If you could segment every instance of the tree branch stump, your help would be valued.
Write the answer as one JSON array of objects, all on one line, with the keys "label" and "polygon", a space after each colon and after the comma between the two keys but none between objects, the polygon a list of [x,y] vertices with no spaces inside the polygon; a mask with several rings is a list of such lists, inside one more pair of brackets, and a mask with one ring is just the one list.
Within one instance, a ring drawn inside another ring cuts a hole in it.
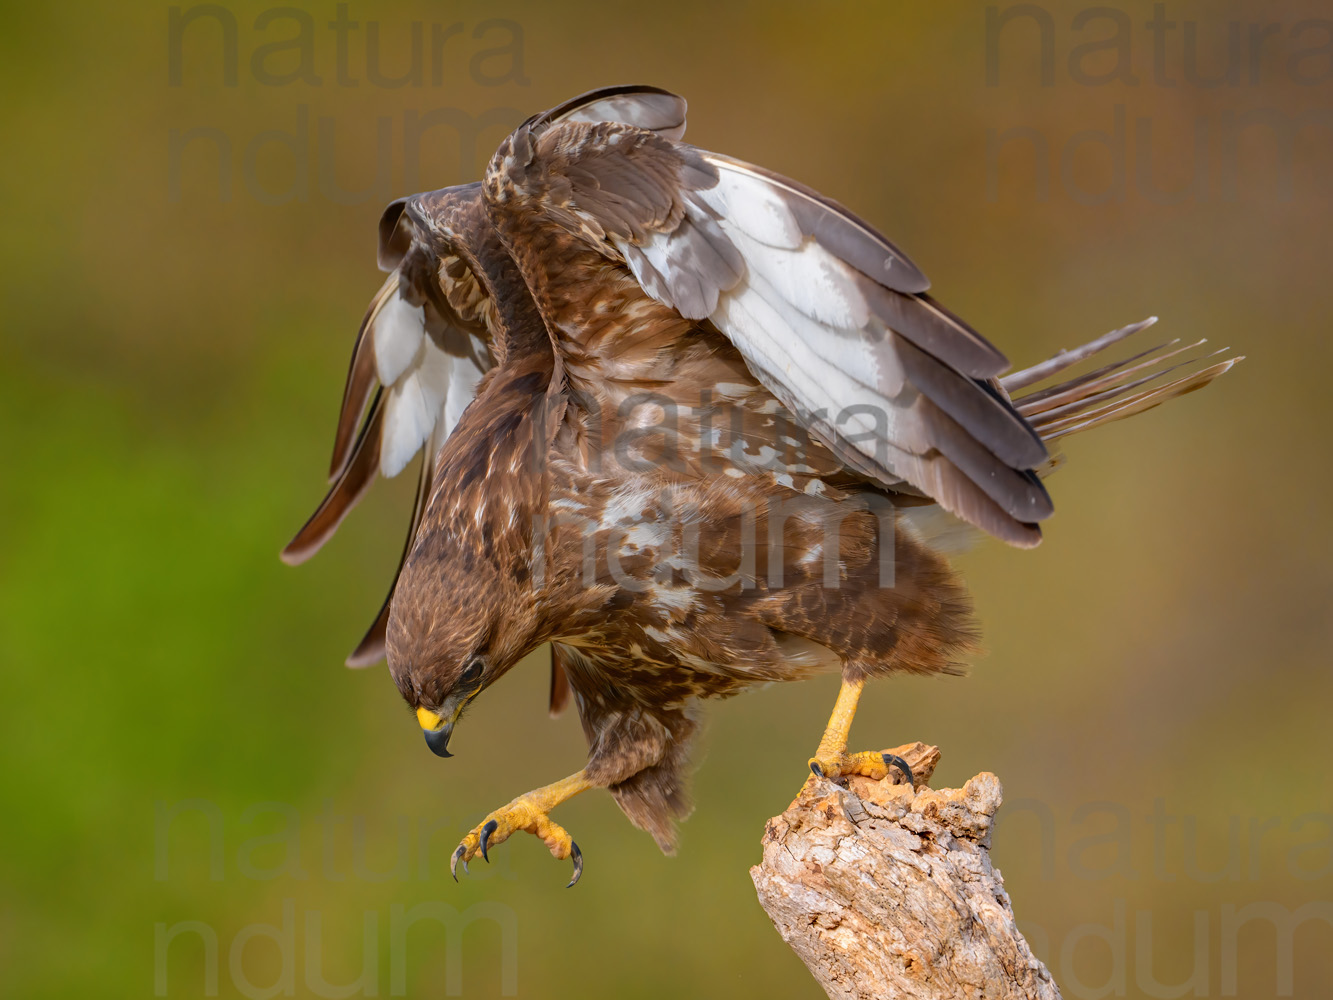
[{"label": "tree branch stump", "polygon": [[1059,990],[1018,931],[1000,873],[991,864],[989,845],[994,815],[1002,800],[1001,782],[989,771],[978,774],[958,789],[935,790],[925,786],[940,756],[937,748],[917,743],[890,750],[905,759],[915,772],[916,788],[892,783],[896,771],[880,782],[853,775],[844,786],[812,775],[785,813],[770,820],[763,838],[763,861],[750,870],[761,903],[780,933],[832,999],[843,1000],[995,998],[999,1000],[1060,1000]]}]

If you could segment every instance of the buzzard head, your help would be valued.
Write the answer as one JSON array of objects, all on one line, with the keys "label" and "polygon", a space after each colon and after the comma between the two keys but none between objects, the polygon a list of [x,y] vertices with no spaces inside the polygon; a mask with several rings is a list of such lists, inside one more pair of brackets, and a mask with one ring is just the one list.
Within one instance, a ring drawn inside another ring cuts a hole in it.
[{"label": "buzzard head", "polygon": [[469,547],[469,552],[412,553],[395,590],[386,631],[386,657],[391,674],[409,707],[413,709],[431,750],[440,757],[449,757],[448,744],[455,724],[471,700],[520,660],[536,644],[533,612],[525,591],[510,574]]}]

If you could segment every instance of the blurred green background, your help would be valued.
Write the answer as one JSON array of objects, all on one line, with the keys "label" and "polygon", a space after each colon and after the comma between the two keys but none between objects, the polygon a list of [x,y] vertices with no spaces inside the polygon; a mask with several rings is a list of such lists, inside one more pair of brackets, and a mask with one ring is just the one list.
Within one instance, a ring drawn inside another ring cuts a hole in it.
[{"label": "blurred green background", "polygon": [[[713,705],[697,759],[696,812],[669,860],[597,793],[558,811],[588,857],[580,886],[530,838],[517,838],[455,886],[446,859],[465,828],[517,793],[577,769],[584,750],[576,719],[547,720],[545,667],[525,663],[471,711],[448,763],[430,757],[383,668],[351,673],[340,664],[376,610],[402,541],[410,484],[380,486],[313,564],[288,570],[276,552],[319,500],[351,336],[375,288],[375,221],[389,197],[474,179],[503,133],[527,115],[596,85],[645,81],[690,99],[690,140],[792,175],[856,209],[904,247],[933,279],[936,294],[1023,364],[1154,312],[1162,334],[1229,344],[1249,359],[1208,391],[1070,443],[1045,544],[1029,553],[986,542],[960,558],[984,624],[987,650],[968,678],[882,682],[864,699],[853,741],[878,747],[920,738],[943,747],[937,786],[992,769],[1007,791],[994,852],[1029,938],[1071,996],[1279,995],[1322,998],[1333,975],[1333,838],[1329,417],[1333,65],[1327,7],[1313,3],[1170,3],[1152,29],[1153,6],[1033,5],[1006,23],[1007,5],[435,4],[314,4],[305,26],[290,8],[7,4],[1,37],[4,326],[0,394],[8,457],[0,482],[0,645],[6,688],[1,704],[0,982],[9,997],[204,995],[208,940],[217,941],[218,995],[358,995],[582,997],[819,996],[756,903],[748,876],[766,822],[794,796],[836,690],[835,677]],[[405,915],[433,900],[459,913],[452,931],[424,919],[402,937]],[[446,108],[416,148],[406,136]],[[1271,920],[1292,934],[1286,957]]]}]

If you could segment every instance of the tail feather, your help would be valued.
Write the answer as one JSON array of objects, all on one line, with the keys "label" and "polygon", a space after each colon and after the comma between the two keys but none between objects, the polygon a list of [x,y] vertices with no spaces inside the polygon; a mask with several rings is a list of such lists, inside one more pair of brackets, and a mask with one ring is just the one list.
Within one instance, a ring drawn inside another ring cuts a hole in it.
[{"label": "tail feather", "polygon": [[[1200,364],[1226,353],[1226,349],[1193,354],[1206,343],[1205,339],[1184,346],[1176,339],[1088,372],[1014,398],[1014,406],[1046,442],[1146,411],[1168,400],[1202,388],[1242,359],[1238,355],[1199,369]],[[1100,353],[1108,347],[1154,324],[1155,317],[1120,329],[1072,350],[1062,351],[1050,360],[1007,376],[1000,384],[1008,392],[1034,385]],[[1169,381],[1163,380],[1172,373],[1193,368],[1189,373]]]},{"label": "tail feather", "polygon": [[1005,391],[1012,396],[1015,391],[1044,380],[1094,355],[1120,341],[1155,324],[1158,318],[1153,316],[1144,320],[1110,332],[1077,348],[1062,351],[1046,361],[1003,377],[1000,382]]},{"label": "tail feather", "polygon": [[1163,348],[1179,341],[1173,341],[1167,344],[1148,349],[1121,361],[1114,362],[1041,390],[1034,391],[1020,397],[1029,414],[1040,412],[1042,403],[1051,397],[1073,391],[1080,386],[1118,370],[1124,365],[1133,363]]},{"label": "tail feather", "polygon": [[1047,388],[1021,396],[1015,405],[1026,416],[1030,418],[1104,390],[1126,387],[1136,373],[1150,370],[1153,366],[1204,345],[1204,340],[1178,348],[1179,340],[1173,340]]},{"label": "tail feather", "polygon": [[[1184,345],[1175,339],[1040,388],[1031,388],[1095,356],[1157,322],[1155,317],[1112,331],[1084,345],[1061,352],[1046,361],[1010,374],[993,384],[1009,396],[1013,406],[1048,446],[1063,437],[1149,410],[1170,399],[1201,389],[1243,359],[1241,355],[1213,361],[1228,350],[1200,351],[1206,340]],[[903,521],[935,547],[952,552],[961,551],[980,536],[976,527],[945,515],[938,505],[901,507]],[[1063,455],[1052,450],[1048,459],[1033,471],[1043,479],[1066,461]],[[1040,530],[1032,525],[1032,537],[1016,543],[1031,546],[1040,541]],[[1183,370],[1187,373],[1168,379]]]},{"label": "tail feather", "polygon": [[1043,440],[1052,441],[1077,432],[1108,423],[1151,409],[1170,399],[1190,393],[1205,386],[1244,358],[1237,356],[1179,379],[1130,396],[1117,402],[1069,416],[1041,428]]},{"label": "tail feather", "polygon": [[1051,422],[1079,411],[1086,411],[1097,404],[1117,398],[1141,386],[1156,382],[1168,374],[1222,353],[1217,351],[1198,357],[1187,359],[1154,371],[1150,370],[1163,362],[1202,345],[1203,340],[1134,364],[1134,357],[1114,366],[1112,373],[1064,391],[1053,393],[1040,402],[1029,405],[1022,411],[1034,426]]}]

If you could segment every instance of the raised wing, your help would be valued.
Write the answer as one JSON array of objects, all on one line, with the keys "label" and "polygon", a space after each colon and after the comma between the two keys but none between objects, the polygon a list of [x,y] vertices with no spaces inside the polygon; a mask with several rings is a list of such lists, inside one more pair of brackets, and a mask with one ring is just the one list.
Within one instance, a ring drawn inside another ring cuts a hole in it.
[{"label": "raised wing", "polygon": [[[297,565],[315,555],[380,474],[394,477],[423,449],[416,500],[402,558],[406,558],[425,507],[438,453],[474,396],[478,380],[493,366],[494,304],[461,258],[439,251],[438,231],[448,231],[452,221],[481,203],[479,183],[397,200],[386,208],[379,225],[378,264],[390,274],[368,308],[357,336],[345,386],[330,468],[331,488],[313,515],[281,553],[284,562]],[[682,98],[652,87],[612,87],[585,93],[540,116],[543,123],[612,121],[626,123],[678,140],[684,132],[686,104]],[[347,661],[350,667],[370,666],[383,657],[383,641],[394,583],[370,629]]]},{"label": "raised wing", "polygon": [[[403,556],[415,535],[434,470],[435,456],[473,396],[476,384],[491,364],[488,346],[487,301],[473,275],[458,258],[438,254],[412,219],[425,217],[430,207],[420,196],[391,203],[381,220],[379,261],[390,275],[370,304],[358,334],[346,383],[330,469],[332,486],[317,510],[282,552],[283,560],[294,565],[312,557],[329,538],[379,475],[395,476],[424,448],[416,501]],[[369,666],[381,657],[389,604],[387,597],[378,617],[348,661],[349,666]],[[456,199],[478,198],[475,186],[447,193]]]},{"label": "raised wing", "polygon": [[1033,545],[1041,538],[1036,523],[1053,512],[1049,496],[1033,471],[1048,458],[1044,443],[992,381],[1009,363],[990,343],[924,293],[929,283],[910,260],[874,229],[828,198],[766,170],[624,124],[545,123],[540,116],[511,136],[512,158],[498,157],[486,182],[489,193],[508,187],[612,259],[623,260],[646,293],[692,319],[709,320],[738,347],[754,374],[854,472],[889,489],[924,493],[960,517],[1015,545]]}]

